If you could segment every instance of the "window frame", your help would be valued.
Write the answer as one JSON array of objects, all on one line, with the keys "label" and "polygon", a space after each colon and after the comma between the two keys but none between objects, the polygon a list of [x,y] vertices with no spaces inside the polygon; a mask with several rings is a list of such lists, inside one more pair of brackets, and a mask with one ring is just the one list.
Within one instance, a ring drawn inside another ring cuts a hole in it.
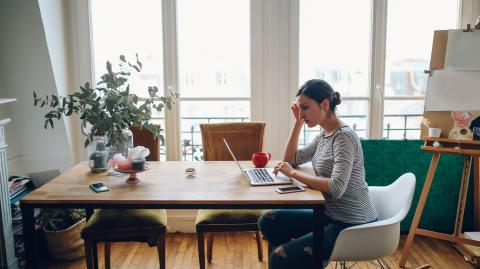
[{"label": "window frame", "polygon": [[[280,157],[283,147],[277,145],[284,145],[294,121],[289,112],[279,108],[272,111],[265,108],[274,105],[282,108],[290,106],[299,85],[298,77],[299,17],[300,0],[257,1],[250,0],[250,58],[250,74],[251,92],[250,97],[214,98],[182,98],[169,110],[165,110],[165,136],[167,160],[181,160],[181,144],[180,105],[181,101],[203,101],[207,100],[224,101],[250,100],[251,120],[260,120],[268,122],[264,137],[272,137],[264,141],[264,150],[270,151],[273,156]],[[368,116],[366,136],[371,139],[383,138],[384,107],[385,101],[396,100],[424,100],[424,96],[384,96],[385,74],[385,62],[388,0],[372,0],[371,37],[369,72],[369,96],[361,97],[349,96],[342,99],[352,101],[368,101]],[[162,0],[162,22],[164,73],[164,94],[168,94],[170,90],[178,92],[177,23],[176,0]],[[79,68],[77,78],[93,81],[93,47],[91,31],[91,5],[90,0],[73,6],[76,16],[72,20],[75,25]],[[458,0],[458,26],[472,17],[470,8],[474,5],[471,0]]]}]

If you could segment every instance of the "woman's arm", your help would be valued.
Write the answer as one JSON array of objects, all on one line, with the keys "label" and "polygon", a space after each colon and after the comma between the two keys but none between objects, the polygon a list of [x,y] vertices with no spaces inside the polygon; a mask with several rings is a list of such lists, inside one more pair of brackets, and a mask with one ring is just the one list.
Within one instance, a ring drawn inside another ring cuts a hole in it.
[{"label": "woman's arm", "polygon": [[301,129],[303,125],[303,121],[296,120],[294,127],[293,127],[284,151],[283,161],[288,162],[292,162],[293,158],[294,157],[297,150],[298,142]]},{"label": "woman's arm", "polygon": [[307,185],[312,188],[326,193],[330,193],[329,183],[329,179],[315,176],[292,168],[289,162],[280,162],[275,166],[274,171],[275,175],[279,170],[288,177],[293,178],[302,183]]},{"label": "woman's arm", "polygon": [[319,177],[297,170],[293,169],[293,174],[289,177],[293,178],[302,183],[305,184],[314,189],[319,190],[325,193],[330,193],[329,184],[329,180],[326,178]]},{"label": "woman's arm", "polygon": [[300,115],[300,109],[298,105],[294,102],[293,103],[290,108],[295,119],[295,123],[290,134],[288,141],[285,147],[284,152],[283,161],[291,163],[294,156],[297,150],[299,136],[300,136],[301,129],[303,125],[303,120]]}]

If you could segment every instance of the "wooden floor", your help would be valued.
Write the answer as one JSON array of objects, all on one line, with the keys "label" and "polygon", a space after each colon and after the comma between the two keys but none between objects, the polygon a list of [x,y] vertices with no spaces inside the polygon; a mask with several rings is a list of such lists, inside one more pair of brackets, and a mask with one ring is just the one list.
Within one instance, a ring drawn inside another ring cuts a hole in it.
[{"label": "wooden floor", "polygon": [[[206,268],[231,269],[267,269],[267,261],[259,262],[257,256],[256,244],[252,233],[233,233],[229,234],[219,234],[215,238],[213,260],[211,264],[207,264]],[[415,240],[410,256],[407,263],[407,268],[416,268],[429,263],[432,268],[465,268],[469,269],[474,268],[457,253],[449,243],[433,239],[417,236]],[[112,246],[112,268],[136,268],[140,269],[159,268],[158,259],[156,248],[150,248],[147,244],[133,243],[117,243]],[[198,261],[197,243],[195,234],[177,234],[167,234],[166,265],[168,269],[180,269],[199,268]],[[55,269],[76,269],[85,268],[84,259],[71,262],[52,262],[42,268]],[[394,254],[384,259],[385,263],[391,268],[397,268],[403,247],[405,236],[402,236],[399,248]],[[374,265],[366,262],[356,264],[355,268],[363,269],[368,268],[378,268]],[[103,257],[103,247],[100,243],[99,250],[99,262],[100,268],[104,268]],[[336,266],[331,263],[327,269],[332,269]],[[267,250],[266,241],[264,241],[264,252]]]}]

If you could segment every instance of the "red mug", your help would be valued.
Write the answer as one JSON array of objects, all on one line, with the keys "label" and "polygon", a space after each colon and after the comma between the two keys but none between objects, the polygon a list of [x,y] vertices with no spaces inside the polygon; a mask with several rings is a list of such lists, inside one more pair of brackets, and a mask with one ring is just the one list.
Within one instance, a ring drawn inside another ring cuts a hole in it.
[{"label": "red mug", "polygon": [[257,152],[252,154],[252,161],[256,168],[262,168],[266,166],[271,158],[271,153]]}]

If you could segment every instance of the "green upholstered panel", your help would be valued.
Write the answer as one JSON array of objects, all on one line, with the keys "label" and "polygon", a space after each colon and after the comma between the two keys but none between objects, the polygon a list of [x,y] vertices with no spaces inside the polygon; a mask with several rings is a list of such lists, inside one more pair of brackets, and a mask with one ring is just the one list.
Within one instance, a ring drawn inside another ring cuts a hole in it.
[{"label": "green upholstered panel", "polygon": [[196,221],[196,224],[225,224],[254,223],[258,222],[258,220],[262,213],[262,210],[198,210]]},{"label": "green upholstered panel", "polygon": [[157,226],[159,225],[163,226],[167,226],[167,217],[166,210],[162,209],[103,209],[94,213],[87,223],[84,229],[87,230],[106,230],[124,228],[132,228],[137,227],[137,228]]},{"label": "green upholstered panel", "polygon": [[[394,181],[401,175],[407,172],[411,172],[415,174],[417,180],[413,202],[409,213],[401,224],[401,232],[408,232],[411,224],[424,183],[433,154],[421,151],[422,140],[363,140],[361,141],[365,159],[366,179],[370,186],[383,186],[388,185]],[[439,162],[420,223],[421,228],[442,232],[453,232],[461,178],[464,160],[462,156],[447,154],[442,154]],[[464,220],[463,230],[471,230],[473,226],[473,202],[472,195],[473,184],[472,175],[469,182],[470,186]]]}]

